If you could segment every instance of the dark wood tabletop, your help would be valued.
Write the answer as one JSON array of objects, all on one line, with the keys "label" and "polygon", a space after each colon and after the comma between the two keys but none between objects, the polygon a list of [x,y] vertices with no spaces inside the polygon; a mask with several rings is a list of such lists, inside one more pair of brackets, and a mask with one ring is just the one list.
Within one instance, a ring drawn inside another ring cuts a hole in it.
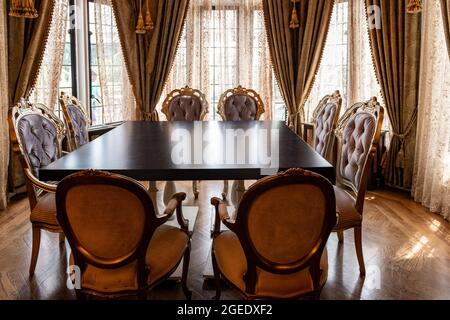
[{"label": "dark wood tabletop", "polygon": [[[86,145],[51,164],[39,170],[39,178],[44,181],[58,181],[71,174],[86,169],[102,170],[120,174],[142,181],[222,180],[248,180],[259,179],[268,173],[264,170],[275,166],[280,172],[292,168],[302,168],[321,174],[333,183],[335,179],[335,172],[333,167],[286,126],[283,122],[269,121],[244,121],[238,122],[126,122]],[[261,137],[252,145],[247,137],[246,150],[263,154],[262,160],[250,161],[250,152],[246,153],[245,160],[239,162],[236,155],[233,162],[226,146],[230,147],[233,140],[235,144],[235,156],[238,152],[238,138],[231,139],[235,133],[257,132],[253,137]],[[184,162],[179,159],[180,154],[187,155]],[[191,157],[185,152],[191,144]],[[279,153],[278,161],[274,160]],[[186,159],[192,159],[190,164]],[[187,148],[180,149],[183,145]]]}]

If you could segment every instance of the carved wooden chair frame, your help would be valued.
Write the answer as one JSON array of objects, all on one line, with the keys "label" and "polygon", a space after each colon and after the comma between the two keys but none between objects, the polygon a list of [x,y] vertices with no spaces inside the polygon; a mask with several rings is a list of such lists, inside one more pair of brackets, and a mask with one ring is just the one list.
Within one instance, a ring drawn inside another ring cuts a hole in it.
[{"label": "carved wooden chair frame", "polygon": [[[28,115],[37,115],[43,117],[55,126],[57,133],[57,139],[58,143],[57,147],[58,157],[62,157],[62,142],[65,136],[65,130],[64,123],[48,108],[42,104],[33,104],[22,97],[19,103],[9,110],[9,114],[8,118],[10,138],[13,152],[19,157],[24,173],[28,197],[31,211],[37,206],[39,196],[45,193],[55,193],[57,187],[53,184],[41,181],[36,176],[31,164],[28,156],[22,144],[19,139],[18,124],[22,118]],[[41,229],[54,233],[60,233],[60,242],[64,242],[64,235],[60,227],[43,222],[32,222],[32,254],[29,272],[30,278],[34,273],[39,253],[41,234]]]},{"label": "carved wooden chair frame", "polygon": [[[306,296],[318,298],[322,289],[320,282],[321,273],[320,262],[329,236],[337,221],[335,207],[335,200],[333,186],[325,179],[319,175],[302,169],[292,169],[274,176],[270,176],[262,179],[250,187],[241,199],[234,222],[227,211],[227,204],[222,200],[218,198],[211,199],[211,203],[215,208],[215,221],[213,235],[214,239],[221,234],[221,223],[237,235],[244,251],[247,261],[247,272],[244,277],[246,289],[243,291],[236,287],[222,274],[216,261],[214,249],[212,247],[212,256],[214,273],[216,285],[216,299],[220,299],[221,292],[220,285],[221,277],[245,299],[270,299],[274,297],[261,297],[255,295],[257,280],[257,268],[279,275],[291,274],[309,268],[314,288],[312,292],[295,297],[300,298]],[[318,187],[327,197],[323,227],[318,240],[311,251],[299,260],[289,264],[279,264],[269,260],[261,255],[252,243],[248,229],[248,213],[255,200],[262,194],[270,189],[290,184],[309,184]]]},{"label": "carved wooden chair frame", "polygon": [[[98,290],[80,288],[76,291],[78,299],[85,299],[87,295],[114,298],[122,296],[136,295],[141,299],[145,299],[148,291],[167,279],[178,267],[183,259],[182,287],[186,297],[190,300],[192,292],[187,288],[187,277],[190,257],[191,239],[191,234],[188,229],[188,221],[184,219],[182,211],[182,203],[186,197],[185,193],[174,194],[163,216],[158,216],[154,209],[152,201],[147,192],[137,181],[127,177],[107,172],[89,170],[74,174],[61,181],[57,193],[57,217],[62,228],[65,232],[72,249],[74,264],[78,266],[82,274],[88,264],[103,269],[120,268],[137,260],[137,278],[138,286],[137,290],[131,290],[109,293]],[[143,205],[145,213],[145,221],[142,236],[138,246],[128,254],[122,257],[115,258],[114,260],[102,259],[92,254],[79,242],[72,229],[67,215],[66,198],[69,191],[74,187],[89,184],[102,184],[120,187],[134,194]],[[167,222],[174,215],[174,213],[182,231],[188,235],[189,241],[182,257],[175,267],[150,286],[147,281],[149,272],[146,263],[147,248],[156,229]]]},{"label": "carved wooden chair frame", "polygon": [[68,95],[64,92],[61,92],[60,99],[61,108],[63,112],[64,119],[67,126],[68,133],[67,136],[69,151],[71,152],[77,149],[75,139],[75,135],[76,135],[74,126],[71,118],[68,111],[68,106],[71,105],[75,106],[82,114],[84,117],[86,122],[86,126],[84,129],[87,131],[91,124],[91,120],[89,115],[86,110],[82,105],[80,101],[76,97]]},{"label": "carved wooden chair frame", "polygon": [[[364,103],[356,103],[349,109],[345,113],[338,123],[335,131],[335,135],[337,139],[337,164],[336,177],[337,183],[349,189],[354,193],[356,201],[356,209],[362,216],[368,178],[370,173],[371,164],[376,154],[381,135],[382,126],[384,117],[384,108],[379,103],[376,97],[373,97],[372,99]],[[357,115],[362,113],[369,114],[374,118],[376,124],[375,133],[371,143],[371,149],[366,158],[359,186],[341,176],[340,172],[340,168],[342,160],[342,150],[344,130],[348,122],[354,119]]]},{"label": "carved wooden chair frame", "polygon": [[169,93],[163,103],[161,112],[166,115],[167,121],[171,121],[171,115],[169,110],[172,100],[177,97],[182,96],[187,96],[194,97],[200,100],[201,105],[201,109],[200,121],[204,121],[209,111],[209,107],[208,102],[206,98],[206,95],[199,90],[191,88],[188,85],[183,88],[174,90]]},{"label": "carved wooden chair frame", "polygon": [[260,120],[263,113],[264,115],[265,109],[264,104],[259,94],[254,90],[245,88],[240,85],[238,87],[225,91],[221,96],[219,100],[217,113],[220,115],[223,121],[227,121],[225,110],[225,106],[227,99],[235,95],[240,95],[247,96],[253,99],[256,103],[257,107],[257,111],[255,116],[255,120]]}]

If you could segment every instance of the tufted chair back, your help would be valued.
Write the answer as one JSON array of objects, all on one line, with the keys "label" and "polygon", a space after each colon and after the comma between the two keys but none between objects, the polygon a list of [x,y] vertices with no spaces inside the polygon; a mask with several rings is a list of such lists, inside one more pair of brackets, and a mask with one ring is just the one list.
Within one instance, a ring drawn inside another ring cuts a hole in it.
[{"label": "tufted chair back", "polygon": [[384,110],[380,105],[375,97],[366,103],[357,103],[348,110],[340,120],[336,129],[336,136],[338,140],[338,148],[337,177],[338,183],[355,193],[357,205],[357,209],[361,214],[364,201],[364,197],[367,186],[367,180],[370,173],[370,166],[375,155],[381,134],[381,130],[384,116]]},{"label": "tufted chair back", "polygon": [[20,155],[24,169],[29,169],[37,180],[38,175],[38,169],[48,165],[62,156],[61,144],[65,133],[64,124],[52,111],[42,104],[32,104],[22,99],[19,104],[12,108],[9,115],[10,133],[13,150]]},{"label": "tufted chair back", "polygon": [[264,105],[261,98],[254,90],[244,88],[241,86],[227,91],[222,95],[219,101],[218,113],[219,113],[224,121],[245,121],[260,120],[261,115],[265,112]]},{"label": "tufted chair back", "polygon": [[63,111],[64,119],[68,129],[68,139],[69,147],[70,151],[73,151],[88,143],[89,141],[89,136],[88,129],[91,123],[90,119],[84,107],[83,107],[78,99],[74,97],[61,92],[60,101],[61,106]]},{"label": "tufted chair back", "polygon": [[208,104],[205,95],[198,90],[187,87],[175,90],[168,95],[163,103],[162,112],[165,114],[168,121],[203,121],[208,112]]},{"label": "tufted chair back", "polygon": [[259,269],[281,277],[277,281],[284,281],[283,276],[293,275],[303,270],[309,270],[310,280],[318,290],[318,284],[322,275],[319,266],[325,246],[331,231],[336,222],[335,199],[332,185],[325,179],[319,175],[299,169],[291,169],[286,172],[260,180],[251,187],[244,195],[239,206],[233,231],[237,234],[245,254],[248,267],[245,277],[247,293],[254,293],[256,288],[260,287],[258,276]]},{"label": "tufted chair back", "polygon": [[313,115],[314,121],[314,149],[325,158],[329,158],[329,154],[332,149],[334,140],[334,131],[339,117],[342,104],[342,99],[339,91],[336,91],[334,94],[325,96],[319,104]]}]

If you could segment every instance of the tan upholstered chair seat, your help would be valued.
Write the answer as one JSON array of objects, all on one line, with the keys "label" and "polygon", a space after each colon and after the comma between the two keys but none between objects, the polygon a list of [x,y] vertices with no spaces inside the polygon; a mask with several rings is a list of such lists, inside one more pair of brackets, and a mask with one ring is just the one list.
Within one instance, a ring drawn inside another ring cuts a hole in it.
[{"label": "tan upholstered chair seat", "polygon": [[[233,232],[229,231],[220,234],[214,241],[214,250],[217,263],[223,275],[233,284],[242,291],[245,292],[245,282],[242,276],[246,273],[247,265],[246,258],[244,252],[237,236]],[[258,270],[258,282],[256,288],[256,295],[259,297],[270,297],[284,299],[295,297],[313,290],[313,285],[308,268],[297,273],[289,275],[278,275],[266,272],[262,270]],[[322,276],[320,282],[321,286],[325,284],[328,273],[328,261],[327,252],[325,248],[321,261]]]},{"label": "tan upholstered chair seat", "polygon": [[[146,262],[149,269],[148,285],[152,286],[174,269],[181,260],[189,241],[188,235],[179,229],[171,226],[163,225],[156,230],[150,243],[147,251]],[[121,268],[108,270],[106,269],[100,269],[93,266],[88,266],[85,271],[82,280],[82,287],[89,290],[99,291],[107,293],[123,292],[137,290],[138,286],[137,279],[137,263],[133,263]]]},{"label": "tan upholstered chair seat", "polygon": [[358,212],[355,207],[355,201],[346,191],[341,188],[334,186],[334,188],[336,199],[336,209],[338,216],[338,221],[336,227],[333,229],[336,231],[346,230],[346,229],[361,225],[362,221],[362,216]]},{"label": "tan upholstered chair seat", "polygon": [[32,210],[31,214],[30,219],[32,223],[44,224],[52,226],[59,226],[56,216],[56,208],[55,193],[47,193],[39,198],[36,207]]}]

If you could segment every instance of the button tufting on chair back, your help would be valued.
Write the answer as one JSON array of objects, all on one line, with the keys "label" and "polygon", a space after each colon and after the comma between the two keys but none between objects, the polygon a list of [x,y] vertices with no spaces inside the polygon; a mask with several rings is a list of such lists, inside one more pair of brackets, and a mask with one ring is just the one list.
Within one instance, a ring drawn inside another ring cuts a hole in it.
[{"label": "button tufting on chair back", "polygon": [[186,96],[178,96],[172,99],[169,106],[169,112],[171,117],[171,121],[200,121],[201,116],[202,112],[202,102],[198,97],[194,96]]},{"label": "button tufting on chair back", "polygon": [[68,116],[70,117],[71,121],[74,131],[74,141],[77,148],[81,147],[89,142],[89,136],[87,128],[88,126],[85,116],[77,106],[71,104],[67,106]]},{"label": "button tufting on chair back", "polygon": [[315,134],[314,141],[315,150],[323,156],[326,156],[325,151],[326,153],[326,146],[330,138],[333,133],[333,127],[335,122],[338,106],[334,103],[328,103],[322,110],[319,115],[316,121],[316,127],[314,133]]},{"label": "button tufting on chair back", "polygon": [[225,113],[227,121],[247,121],[256,120],[257,108],[257,104],[255,99],[249,96],[243,95],[234,95],[226,99],[225,105]]},{"label": "button tufting on chair back", "polygon": [[30,114],[22,117],[19,121],[17,126],[19,135],[20,142],[24,150],[25,155],[28,159],[34,173],[37,174],[37,170],[42,167],[46,166],[57,160],[59,155],[58,146],[58,138],[56,126],[46,118],[37,114]]},{"label": "button tufting on chair back", "polygon": [[371,149],[372,143],[376,128],[376,120],[371,114],[363,113],[358,114],[347,123],[344,129],[342,150],[340,170],[341,176],[350,181],[356,186],[358,186],[363,172],[367,157]]}]

